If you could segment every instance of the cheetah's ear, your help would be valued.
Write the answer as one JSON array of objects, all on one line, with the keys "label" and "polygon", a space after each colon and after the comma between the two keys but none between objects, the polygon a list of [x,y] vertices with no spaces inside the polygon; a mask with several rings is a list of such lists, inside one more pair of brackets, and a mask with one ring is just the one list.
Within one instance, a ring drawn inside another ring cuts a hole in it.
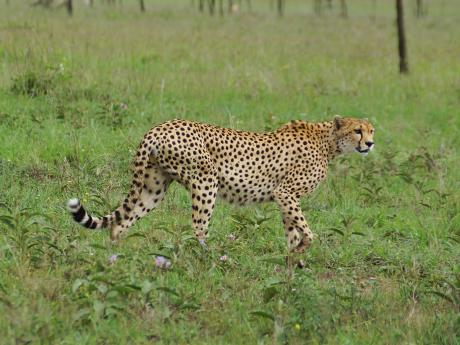
[{"label": "cheetah's ear", "polygon": [[334,125],[336,130],[338,130],[343,126],[344,122],[343,118],[339,115],[335,115],[334,118]]}]

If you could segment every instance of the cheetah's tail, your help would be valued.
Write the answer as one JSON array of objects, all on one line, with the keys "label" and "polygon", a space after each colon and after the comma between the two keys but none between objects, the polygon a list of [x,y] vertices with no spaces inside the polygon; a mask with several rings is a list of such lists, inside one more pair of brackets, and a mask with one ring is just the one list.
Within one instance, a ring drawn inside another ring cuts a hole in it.
[{"label": "cheetah's tail", "polygon": [[74,220],[81,225],[86,228],[93,229],[99,229],[106,228],[112,225],[114,219],[120,216],[120,212],[118,210],[113,212],[113,213],[100,218],[91,216],[85,209],[78,199],[70,199],[67,204],[67,207],[71,214]]}]

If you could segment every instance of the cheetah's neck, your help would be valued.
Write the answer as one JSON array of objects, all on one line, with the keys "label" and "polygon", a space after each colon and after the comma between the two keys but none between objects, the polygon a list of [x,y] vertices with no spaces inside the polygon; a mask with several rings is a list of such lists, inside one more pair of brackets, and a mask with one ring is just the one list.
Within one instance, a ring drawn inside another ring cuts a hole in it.
[{"label": "cheetah's neck", "polygon": [[334,123],[333,121],[329,121],[316,123],[312,123],[301,121],[291,121],[291,122],[279,129],[282,131],[285,130],[302,131],[306,131],[307,135],[319,139],[323,143],[323,147],[328,153],[328,161],[330,161],[341,153],[338,148],[337,139],[335,132]]},{"label": "cheetah's neck", "polygon": [[327,122],[315,123],[309,123],[309,125],[317,134],[316,136],[323,142],[324,148],[328,153],[328,161],[330,161],[341,153],[338,148],[337,139],[335,131],[334,122],[332,121],[325,121]]}]

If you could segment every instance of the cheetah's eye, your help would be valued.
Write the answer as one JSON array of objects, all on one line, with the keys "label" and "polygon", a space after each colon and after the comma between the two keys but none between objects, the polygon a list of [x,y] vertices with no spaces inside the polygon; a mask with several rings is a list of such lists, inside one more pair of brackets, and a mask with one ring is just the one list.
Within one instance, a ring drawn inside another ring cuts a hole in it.
[{"label": "cheetah's eye", "polygon": [[362,134],[362,133],[361,129],[356,129],[354,130],[356,134]]},{"label": "cheetah's eye", "polygon": [[371,129],[370,133],[373,134],[374,134],[375,130],[373,129]]}]

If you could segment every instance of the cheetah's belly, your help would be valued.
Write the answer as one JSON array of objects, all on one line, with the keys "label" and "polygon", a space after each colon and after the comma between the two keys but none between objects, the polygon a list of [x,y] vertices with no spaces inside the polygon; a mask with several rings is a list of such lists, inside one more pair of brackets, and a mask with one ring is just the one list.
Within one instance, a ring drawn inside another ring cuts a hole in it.
[{"label": "cheetah's belly", "polygon": [[228,202],[242,205],[250,203],[261,202],[272,200],[272,192],[276,185],[270,182],[260,183],[256,182],[252,184],[245,183],[243,184],[236,183],[220,177],[219,182],[218,197]]},{"label": "cheetah's belly", "polygon": [[272,193],[278,183],[276,176],[272,176],[266,171],[255,171],[255,169],[248,169],[242,170],[234,169],[226,172],[220,171],[218,174],[219,185],[218,186],[218,197],[228,202],[242,205],[250,203],[261,202],[272,200]]}]

